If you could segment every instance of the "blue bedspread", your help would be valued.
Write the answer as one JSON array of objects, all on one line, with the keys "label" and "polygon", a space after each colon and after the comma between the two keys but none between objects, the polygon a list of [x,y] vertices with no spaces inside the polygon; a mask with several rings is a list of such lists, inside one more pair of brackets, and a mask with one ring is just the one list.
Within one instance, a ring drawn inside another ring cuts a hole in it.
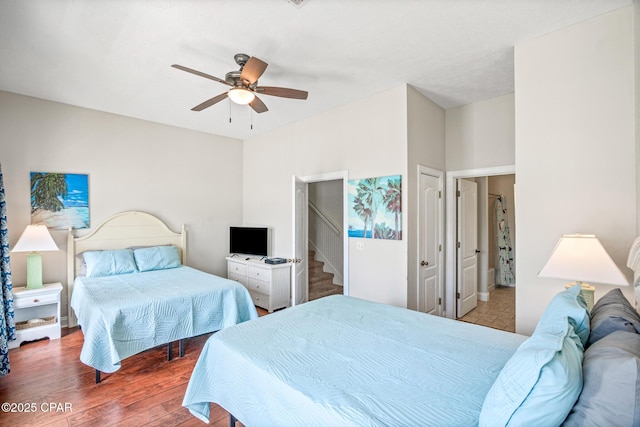
[{"label": "blue bedspread", "polygon": [[119,369],[121,359],[162,344],[218,330],[258,317],[248,291],[239,283],[184,266],[179,268],[93,278],[79,277],[75,279],[71,303],[84,334],[84,342],[80,357],[82,362],[100,371],[110,373]]},{"label": "blue bedspread", "polygon": [[278,312],[219,332],[208,340],[193,371],[183,402],[192,414],[208,422],[210,402],[218,403],[248,426],[472,426],[477,424],[484,397],[507,360],[526,337],[519,335],[344,296],[331,296]]}]

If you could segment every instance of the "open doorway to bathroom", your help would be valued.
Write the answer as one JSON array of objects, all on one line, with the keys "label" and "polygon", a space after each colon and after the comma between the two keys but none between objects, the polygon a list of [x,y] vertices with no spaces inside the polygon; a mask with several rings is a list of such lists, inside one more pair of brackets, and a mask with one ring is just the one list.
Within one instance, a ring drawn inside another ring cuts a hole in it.
[{"label": "open doorway to bathroom", "polygon": [[[447,178],[448,192],[456,187],[458,180],[473,181],[477,186],[477,304],[469,312],[460,313],[458,306],[454,318],[464,321],[513,332],[515,331],[515,295],[517,283],[515,271],[517,251],[515,246],[516,236],[515,211],[516,207],[515,197],[515,174],[500,168],[482,170],[452,172]],[[447,268],[452,278],[451,288],[455,290],[452,301],[456,301],[459,278],[455,261]],[[457,234],[457,226],[450,226],[448,233],[451,237],[449,248],[453,250],[449,253],[450,259],[456,260]],[[449,213],[447,220],[455,222],[463,220],[457,214],[457,205],[454,198],[448,204]]]},{"label": "open doorway to bathroom", "polygon": [[486,181],[479,188],[486,188],[486,194],[478,194],[485,199],[486,203],[479,203],[479,209],[485,210],[486,214],[480,211],[478,218],[485,224],[479,223],[478,231],[480,235],[479,242],[485,240],[482,235],[486,233],[486,269],[480,268],[480,274],[486,274],[486,280],[478,280],[478,302],[477,307],[459,319],[461,320],[511,332],[515,332],[515,295],[516,287],[515,264],[516,260],[515,233],[515,174],[478,177],[475,181]]}]

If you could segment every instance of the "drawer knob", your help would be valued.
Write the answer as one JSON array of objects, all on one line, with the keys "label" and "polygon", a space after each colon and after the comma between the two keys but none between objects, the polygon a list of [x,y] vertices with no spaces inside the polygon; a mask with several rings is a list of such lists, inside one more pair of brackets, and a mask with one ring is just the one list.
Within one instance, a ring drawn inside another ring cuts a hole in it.
[{"label": "drawer knob", "polygon": [[33,301],[34,303],[38,303],[39,301],[39,299],[34,299]]}]

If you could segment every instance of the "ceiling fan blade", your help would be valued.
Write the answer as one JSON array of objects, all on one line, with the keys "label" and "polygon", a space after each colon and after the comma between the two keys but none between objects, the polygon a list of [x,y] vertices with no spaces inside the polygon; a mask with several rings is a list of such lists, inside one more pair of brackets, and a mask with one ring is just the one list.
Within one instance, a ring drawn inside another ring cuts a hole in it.
[{"label": "ceiling fan blade", "polygon": [[196,106],[191,109],[193,111],[200,111],[213,105],[223,100],[228,97],[228,92],[225,92],[212,98]]},{"label": "ceiling fan blade", "polygon": [[294,89],[277,87],[260,86],[256,88],[256,92],[267,95],[296,99],[307,99],[308,95],[307,91],[298,90]]},{"label": "ceiling fan blade", "polygon": [[267,68],[268,64],[261,60],[255,57],[251,57],[246,63],[243,68],[241,74],[240,79],[243,81],[247,81],[249,85],[253,84],[257,81]]},{"label": "ceiling fan blade", "polygon": [[216,77],[196,70],[176,64],[173,64],[172,67],[177,69],[191,73],[202,77],[210,79],[215,81],[229,86],[234,86],[222,79]]},{"label": "ceiling fan blade", "polygon": [[268,109],[264,103],[256,96],[253,101],[249,104],[252,109],[257,113],[262,113],[268,111]]}]

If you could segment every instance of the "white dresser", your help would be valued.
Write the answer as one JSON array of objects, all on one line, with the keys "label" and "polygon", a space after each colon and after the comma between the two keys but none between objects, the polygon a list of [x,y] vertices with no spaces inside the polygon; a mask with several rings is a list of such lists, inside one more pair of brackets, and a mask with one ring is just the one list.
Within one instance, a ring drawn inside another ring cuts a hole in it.
[{"label": "white dresser", "polygon": [[255,258],[248,259],[236,257],[227,257],[228,271],[228,278],[237,281],[247,288],[255,305],[271,312],[280,308],[289,307],[290,303],[291,265],[290,263],[272,265]]},{"label": "white dresser", "polygon": [[13,288],[14,307],[14,317],[16,324],[16,341],[9,341],[9,348],[14,348],[19,347],[22,342],[35,340],[47,337],[52,340],[61,338],[60,319],[60,295],[62,288],[61,283],[52,283],[50,284],[45,284],[43,288],[33,289],[27,289],[24,287],[17,287]]}]

